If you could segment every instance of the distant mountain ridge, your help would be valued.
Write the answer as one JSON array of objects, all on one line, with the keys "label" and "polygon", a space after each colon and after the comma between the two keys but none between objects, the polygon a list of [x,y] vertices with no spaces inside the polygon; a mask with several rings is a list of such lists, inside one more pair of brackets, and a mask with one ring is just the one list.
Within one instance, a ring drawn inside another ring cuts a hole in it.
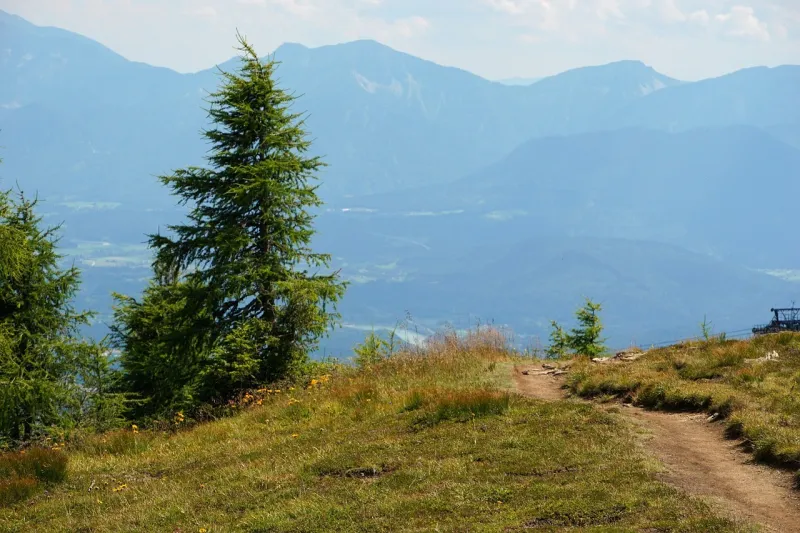
[{"label": "distant mountain ridge", "polygon": [[[509,322],[522,333],[542,335],[548,318],[565,318],[584,295],[596,296],[608,303],[609,332],[620,337],[644,330],[652,321],[647,312],[666,317],[648,335],[682,334],[681,324],[696,324],[707,311],[721,326],[759,319],[765,308],[791,301],[796,286],[752,270],[756,268],[793,268],[800,257],[781,235],[799,191],[794,179],[800,141],[800,112],[793,105],[800,67],[748,69],[700,82],[681,82],[635,60],[571,70],[526,86],[508,86],[396,51],[371,40],[315,48],[287,43],[275,50],[281,86],[297,94],[316,152],[330,164],[321,177],[325,211],[319,216],[317,242],[353,284],[343,306],[346,322],[390,325],[408,310],[431,328],[464,313]],[[203,162],[208,147],[199,132],[208,125],[203,97],[219,83],[216,67],[188,75],[129,61],[91,40],[62,30],[37,26],[0,12],[0,186],[19,185],[44,197],[48,220],[65,223],[63,244],[86,270],[82,302],[107,314],[110,289],[136,294],[149,273],[144,235],[175,221],[181,213],[155,176]],[[377,212],[342,212],[342,208],[371,207]],[[235,58],[220,67],[235,68]]]},{"label": "distant mountain ridge", "polygon": [[[683,111],[688,125],[717,125],[722,117],[741,117],[742,122],[765,127],[795,119],[784,110],[799,68],[747,70],[704,82],[684,83],[661,74],[638,61],[622,61],[606,65],[571,70],[527,86],[505,86],[453,67],[443,67],[368,40],[316,48],[287,43],[273,53],[282,64],[277,71],[283,85],[301,96],[297,107],[308,112],[308,126],[316,141],[314,149],[328,161],[322,192],[328,198],[386,192],[452,181],[496,161],[530,138],[636,126],[672,129]],[[84,194],[102,192],[103,173],[92,171],[99,153],[118,152],[123,138],[130,152],[151,153],[152,167],[132,160],[135,171],[151,176],[185,163],[201,163],[204,147],[196,132],[206,124],[203,96],[218,83],[216,67],[190,75],[130,62],[93,41],[62,30],[36,27],[15,16],[0,14],[0,48],[8,51],[0,68],[0,121],[36,131],[50,130],[55,138],[68,138],[78,149],[59,155],[59,168],[88,169],[68,182],[55,179],[56,169],[40,171],[34,178],[37,188],[63,195],[79,182]],[[121,175],[118,184],[132,196],[148,196],[158,190],[156,182]],[[60,124],[71,131],[52,130],[52,123],[43,123],[47,110],[62,117]],[[6,159],[11,173],[37,162]],[[0,137],[10,153],[21,148],[5,131]],[[766,87],[781,96],[777,99],[761,97],[758,92]],[[670,114],[659,116],[660,101],[668,102]],[[21,107],[37,104],[44,111],[34,114]],[[736,80],[760,75],[765,79],[757,83]],[[738,92],[726,99],[725,86]],[[724,105],[748,110],[738,114]],[[705,105],[715,114],[704,118]],[[124,120],[126,133],[117,134]],[[235,59],[221,65],[230,69]],[[12,119],[14,112],[26,118]]]}]

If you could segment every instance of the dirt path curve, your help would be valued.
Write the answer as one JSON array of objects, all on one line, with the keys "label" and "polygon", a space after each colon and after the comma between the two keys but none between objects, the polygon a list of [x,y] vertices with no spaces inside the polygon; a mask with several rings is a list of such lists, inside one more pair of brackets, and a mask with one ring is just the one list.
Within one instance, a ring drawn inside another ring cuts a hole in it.
[{"label": "dirt path curve", "polygon": [[[691,494],[700,496],[736,517],[762,525],[764,529],[781,533],[800,532],[800,498],[792,488],[792,477],[790,473],[765,466],[753,464],[750,455],[740,449],[740,442],[725,439],[721,423],[707,423],[705,415],[663,413],[626,406],[620,408],[621,413],[646,432],[645,448],[664,464],[666,471],[662,476],[663,480]],[[514,381],[518,392],[524,395],[550,401],[564,399],[563,380],[547,373],[540,365],[521,365],[514,368]]]}]

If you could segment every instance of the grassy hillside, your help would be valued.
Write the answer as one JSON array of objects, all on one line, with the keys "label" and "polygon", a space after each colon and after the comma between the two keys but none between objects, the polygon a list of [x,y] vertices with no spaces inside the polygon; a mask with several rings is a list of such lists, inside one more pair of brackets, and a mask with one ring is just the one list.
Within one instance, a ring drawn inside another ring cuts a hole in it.
[{"label": "grassy hillside", "polygon": [[728,436],[744,438],[758,460],[795,469],[800,468],[800,399],[796,393],[800,383],[800,334],[785,333],[760,337],[746,341],[727,341],[719,339],[687,343],[667,348],[650,351],[634,362],[597,364],[586,361],[576,363],[570,381],[572,390],[583,397],[623,397],[636,404],[656,409],[702,411],[726,419]]},{"label": "grassy hillside", "polygon": [[171,432],[123,431],[69,446],[67,480],[16,505],[0,509],[0,528],[4,531],[467,531],[495,531],[531,528],[547,531],[742,531],[748,529],[716,516],[708,507],[657,480],[658,465],[646,456],[622,417],[585,403],[569,401],[547,403],[518,396],[511,391],[510,372],[515,360],[497,335],[481,334],[460,340],[443,336],[423,353],[406,353],[364,370],[337,368],[301,387],[256,392],[242,401],[248,406],[237,416]]}]

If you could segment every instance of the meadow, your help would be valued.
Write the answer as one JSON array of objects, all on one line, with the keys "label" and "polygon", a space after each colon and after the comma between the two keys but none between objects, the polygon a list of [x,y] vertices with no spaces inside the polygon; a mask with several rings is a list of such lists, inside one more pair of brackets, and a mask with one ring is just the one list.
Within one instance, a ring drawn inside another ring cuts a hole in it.
[{"label": "meadow", "polygon": [[236,531],[512,531],[530,529],[545,531],[753,531],[718,515],[709,506],[658,480],[660,465],[645,453],[634,430],[618,414],[582,401],[543,402],[514,393],[510,371],[520,360],[499,334],[485,331],[462,337],[442,335],[422,349],[413,349],[363,368],[334,365],[310,381],[253,391],[239,399],[239,414],[187,427],[178,414],[169,429],[151,430],[132,428],[69,442],[55,452],[68,459],[64,480],[42,481],[36,491],[0,508],[0,528],[4,531],[176,531],[187,532]]}]

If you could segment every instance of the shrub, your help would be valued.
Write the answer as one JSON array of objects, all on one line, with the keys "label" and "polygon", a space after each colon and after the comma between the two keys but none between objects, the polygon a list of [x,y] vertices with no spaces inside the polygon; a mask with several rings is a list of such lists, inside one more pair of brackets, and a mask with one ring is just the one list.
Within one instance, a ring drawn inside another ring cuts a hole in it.
[{"label": "shrub", "polygon": [[366,337],[363,343],[357,345],[354,349],[356,356],[353,358],[356,365],[361,368],[373,365],[384,360],[392,355],[390,342],[382,338],[372,331]]}]

